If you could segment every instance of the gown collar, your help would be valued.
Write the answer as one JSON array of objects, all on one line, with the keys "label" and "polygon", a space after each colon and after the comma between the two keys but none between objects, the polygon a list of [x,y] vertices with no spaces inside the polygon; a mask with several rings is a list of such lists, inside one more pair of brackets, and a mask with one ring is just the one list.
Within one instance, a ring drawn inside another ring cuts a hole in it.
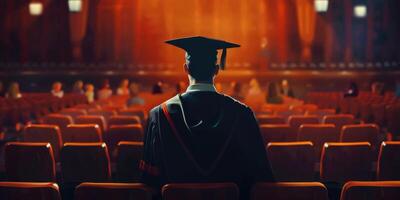
[{"label": "gown collar", "polygon": [[216,92],[216,90],[213,84],[200,83],[196,83],[196,84],[191,85],[187,88],[186,92],[196,92],[201,91],[212,92]]}]

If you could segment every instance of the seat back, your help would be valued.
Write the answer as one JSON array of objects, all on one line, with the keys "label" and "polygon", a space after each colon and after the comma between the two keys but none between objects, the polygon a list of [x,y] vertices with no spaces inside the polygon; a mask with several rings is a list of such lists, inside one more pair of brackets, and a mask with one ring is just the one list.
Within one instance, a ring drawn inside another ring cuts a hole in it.
[{"label": "seat back", "polygon": [[270,142],[289,142],[296,141],[297,137],[297,131],[293,130],[289,125],[283,124],[261,124],[260,126],[260,130],[265,142],[266,145]]},{"label": "seat back", "polygon": [[22,182],[0,182],[0,199],[9,200],[25,200],[29,199],[36,200],[61,200],[58,184],[49,182],[44,183]]},{"label": "seat back", "polygon": [[89,109],[88,111],[88,115],[92,115],[103,116],[106,121],[107,123],[109,119],[112,116],[117,115],[117,112],[113,110],[109,110],[97,109]]},{"label": "seat back", "polygon": [[380,149],[378,160],[377,172],[377,176],[378,180],[400,180],[400,142],[398,141],[385,141],[387,142],[382,142]]},{"label": "seat back", "polygon": [[46,116],[43,119],[43,124],[56,125],[60,128],[62,134],[64,130],[65,130],[68,125],[73,123],[73,118],[67,115],[57,114],[51,114]]},{"label": "seat back", "polygon": [[80,115],[82,116],[78,116],[75,121],[75,124],[97,124],[100,128],[103,133],[105,133],[107,129],[106,130],[106,126],[107,128],[105,118],[103,116],[95,115]]},{"label": "seat back", "polygon": [[376,147],[378,142],[379,131],[379,127],[377,125],[373,124],[356,124],[352,125],[347,125],[343,126],[341,131],[340,140],[342,142],[368,142],[374,147]]},{"label": "seat back", "polygon": [[27,143],[11,142],[6,144],[5,149],[5,167],[8,180],[17,181],[45,182],[51,182],[56,181],[56,173],[55,162],[53,152],[50,143]]},{"label": "seat back", "polygon": [[342,190],[340,199],[343,200],[378,200],[376,199],[383,200],[395,200],[399,199],[400,195],[400,181],[365,181],[361,182],[357,181],[350,181],[344,185]]},{"label": "seat back", "polygon": [[61,135],[60,130],[56,125],[31,124],[26,127],[24,131],[23,140],[25,142],[46,143],[50,143],[52,148],[54,152],[54,157],[57,162],[59,159],[59,152],[61,148],[63,143]]},{"label": "seat back", "polygon": [[150,188],[149,188],[143,184],[137,183],[82,183],[76,187],[75,192],[75,200],[86,200],[90,199],[103,200],[111,200],[109,199],[118,200],[126,200],[130,199],[135,200],[151,200],[152,196]]},{"label": "seat back", "polygon": [[339,140],[339,135],[335,130],[335,126],[331,124],[307,124],[300,126],[300,127],[298,131],[298,141],[311,141],[313,144],[314,148],[314,152],[317,160],[319,161],[322,149],[323,146],[325,142],[338,142]]},{"label": "seat back", "polygon": [[127,108],[129,109],[125,109],[118,112],[118,115],[123,116],[138,116],[140,118],[141,122],[144,122],[146,118],[144,110],[141,108]]},{"label": "seat back", "polygon": [[143,135],[144,135],[142,126],[139,124],[131,124],[129,125],[113,125],[109,130],[107,136],[107,144],[110,149],[110,152],[113,152],[115,148],[120,141],[124,141],[141,142],[143,141]]},{"label": "seat back", "polygon": [[233,183],[200,183],[186,184],[180,183],[182,184],[168,184],[162,187],[162,192],[163,200],[185,200],[189,199],[194,200],[200,200],[204,199],[211,200],[236,200],[239,198],[239,194],[238,187]]},{"label": "seat back", "polygon": [[251,200],[265,200],[267,199],[280,200],[329,200],[327,188],[321,183],[317,182],[279,182],[275,183],[258,183],[254,185],[251,191]]},{"label": "seat back", "polygon": [[69,183],[92,182],[104,182],[109,181],[111,175],[110,166],[110,161],[106,144],[104,143],[66,143],[61,151],[61,161],[62,175],[63,181]]},{"label": "seat back", "polygon": [[321,123],[322,121],[324,117],[324,116],[329,115],[333,115],[337,112],[333,109],[318,109],[316,110],[308,111],[307,110],[306,115],[313,115],[318,116],[318,117],[320,121]]},{"label": "seat back", "polygon": [[116,160],[117,166],[117,177],[118,181],[125,182],[127,182],[138,181],[140,177],[139,165],[142,158],[143,152],[143,143],[141,142],[123,142],[125,141],[118,143],[117,152],[117,156]]},{"label": "seat back", "polygon": [[334,124],[336,128],[337,132],[341,133],[340,132],[343,126],[348,125],[354,124],[355,120],[353,115],[349,114],[338,114],[334,115],[326,115],[322,120],[324,124]]},{"label": "seat back", "polygon": [[141,124],[140,118],[137,116],[111,116],[108,122],[108,127],[110,128],[114,125],[124,125],[137,124]]},{"label": "seat back", "polygon": [[319,120],[317,116],[313,116],[293,115],[288,118],[288,123],[293,129],[297,131],[300,126],[304,124],[319,124]]},{"label": "seat back", "polygon": [[64,133],[63,134],[63,139],[64,143],[91,142],[102,142],[102,134],[100,128],[97,124],[70,124],[72,125],[68,125]]},{"label": "seat back", "polygon": [[261,125],[268,124],[285,124],[286,122],[284,117],[272,115],[257,115],[257,119],[259,124]]},{"label": "seat back", "polygon": [[70,109],[65,109],[60,111],[60,114],[71,116],[74,121],[75,121],[76,118],[81,115],[86,115],[87,113],[85,109],[69,108]]},{"label": "seat back", "polygon": [[323,182],[327,182],[344,183],[351,180],[357,180],[355,181],[366,180],[370,180],[371,178],[372,157],[371,146],[368,142],[360,142],[356,143],[325,143],[322,153],[321,158],[320,173],[320,177]]},{"label": "seat back", "polygon": [[292,142],[284,143],[274,142],[268,144],[267,149],[267,153],[275,179],[278,181],[314,181],[314,166],[315,160],[313,144],[310,142]]}]

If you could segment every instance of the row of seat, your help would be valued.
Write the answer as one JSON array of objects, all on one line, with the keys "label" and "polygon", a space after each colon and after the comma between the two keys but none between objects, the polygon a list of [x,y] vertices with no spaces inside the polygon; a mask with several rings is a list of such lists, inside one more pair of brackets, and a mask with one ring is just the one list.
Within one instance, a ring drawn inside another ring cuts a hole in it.
[{"label": "row of seat", "polygon": [[[66,183],[78,183],[87,181],[98,182],[111,180],[111,163],[106,143],[66,143],[61,150],[60,160],[61,182]],[[12,142],[5,145],[5,168],[8,181],[47,181],[54,182],[57,180],[56,173],[57,167],[52,149],[51,143],[28,143]],[[143,147],[143,143],[137,142],[120,142],[116,149],[116,180],[123,181],[137,181],[139,177],[139,162],[142,157]]]},{"label": "row of seat", "polygon": [[[329,200],[327,188],[322,183],[316,182],[279,182],[275,183],[257,183],[252,187],[249,200],[263,200],[267,199],[274,200]],[[239,200],[239,188],[233,183],[177,183],[175,184],[168,184],[162,187],[161,193],[163,200],[185,200],[189,199],[198,200]],[[150,188],[145,185],[138,183],[82,183],[75,188],[74,200],[85,200],[89,199],[106,200],[112,199],[117,200],[151,200],[155,192]],[[349,181],[342,188],[340,200],[397,200],[400,195],[400,181],[387,181],[365,182]],[[17,182],[0,182],[0,199],[4,199],[23,200],[27,199],[38,200],[61,200],[60,190],[57,184],[49,182],[45,183]]]},{"label": "row of seat", "polygon": [[306,141],[311,141],[313,144],[316,157],[319,158],[321,150],[323,144],[327,142],[369,142],[372,146],[373,151],[377,152],[379,143],[379,127],[374,124],[362,124],[346,125],[342,127],[341,131],[337,131],[337,128],[332,124],[303,124],[297,129],[289,125],[285,124],[275,124],[271,125],[260,125],[260,130],[264,139],[265,144],[268,144],[270,142],[283,142]]},{"label": "row of seat", "polygon": [[55,125],[33,124],[26,127],[23,136],[22,141],[27,142],[33,142],[50,143],[54,151],[54,155],[57,162],[58,161],[60,149],[64,143],[96,142],[101,142],[105,141],[113,158],[115,154],[115,150],[118,143],[122,141],[141,142],[143,141],[143,130],[142,125],[138,124],[118,125],[113,125],[104,135],[97,124],[70,124],[62,131]]},{"label": "row of seat", "polygon": [[[376,180],[400,180],[400,159],[398,155],[400,154],[400,142],[387,141],[381,144],[378,158],[374,159],[370,144],[365,142],[349,143],[325,143],[322,149],[322,155],[317,160],[314,156],[314,148],[312,142],[269,143],[266,149],[275,178],[280,181],[314,181],[318,179],[314,172],[319,171],[319,180],[326,182],[343,183],[350,180],[374,180],[375,178],[373,171],[376,171]],[[376,161],[376,166],[373,165]]]}]

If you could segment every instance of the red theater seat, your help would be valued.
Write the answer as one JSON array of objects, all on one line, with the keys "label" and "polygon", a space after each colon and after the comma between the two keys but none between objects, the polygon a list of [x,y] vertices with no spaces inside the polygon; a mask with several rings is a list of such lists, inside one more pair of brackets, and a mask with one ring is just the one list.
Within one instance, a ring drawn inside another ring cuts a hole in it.
[{"label": "red theater seat", "polygon": [[325,142],[338,142],[339,140],[339,135],[335,130],[335,126],[331,124],[306,124],[301,126],[300,127],[298,133],[298,141],[310,141],[313,143],[315,156],[317,160],[318,161],[319,161],[322,149],[323,146]]},{"label": "red theater seat", "polygon": [[143,184],[137,183],[83,183],[76,187],[75,192],[75,200],[89,200],[91,199],[102,200],[151,200],[152,196],[151,189]]},{"label": "red theater seat", "polygon": [[362,182],[358,181],[352,181],[346,183],[343,187],[340,199],[343,200],[398,200],[400,196],[400,181],[366,181]]},{"label": "red theater seat", "polygon": [[54,152],[54,157],[57,162],[59,159],[59,153],[63,143],[60,131],[57,125],[51,125],[31,124],[33,125],[28,125],[25,129],[23,138],[24,142],[46,143],[50,143]]},{"label": "red theater seat", "polygon": [[60,128],[62,134],[64,130],[65,130],[68,125],[73,123],[73,121],[72,117],[66,115],[58,114],[50,114],[43,118],[43,124],[56,125]]},{"label": "red theater seat", "polygon": [[89,109],[88,111],[88,115],[94,115],[103,116],[106,121],[107,123],[109,119],[112,116],[117,115],[117,112],[113,110],[109,110],[97,109]]},{"label": "red theater seat", "polygon": [[378,143],[379,132],[379,128],[377,125],[373,124],[358,124],[354,125],[346,125],[342,127],[342,129],[340,139],[341,142],[369,142],[372,146],[375,150]]},{"label": "red theater seat", "polygon": [[65,109],[61,111],[60,110],[60,114],[71,116],[73,118],[74,122],[75,120],[78,116],[85,115],[87,114],[86,110],[82,109],[70,108],[69,109]]},{"label": "red theater seat", "polygon": [[265,200],[269,199],[274,200],[329,200],[327,188],[321,183],[317,182],[280,182],[276,183],[258,183],[254,185],[251,191],[251,200]]},{"label": "red theater seat", "polygon": [[291,116],[288,118],[288,122],[291,127],[295,130],[297,131],[300,126],[304,124],[319,124],[319,120],[317,116],[304,116],[300,115],[302,116]]},{"label": "red theater seat", "polygon": [[333,115],[337,112],[333,109],[318,109],[316,110],[308,111],[307,110],[306,115],[313,115],[318,116],[318,117],[321,123],[322,121],[324,116],[329,115]]},{"label": "red theater seat", "polygon": [[115,125],[111,126],[107,135],[107,144],[110,150],[112,153],[119,142],[124,141],[142,142],[143,140],[143,135],[144,135],[142,126],[139,124],[133,124],[129,125]]},{"label": "red theater seat", "polygon": [[126,125],[137,124],[141,124],[140,118],[137,116],[111,116],[108,122],[108,127],[110,128],[114,125]]},{"label": "red theater seat", "polygon": [[121,142],[118,144],[117,151],[118,151],[116,160],[117,164],[117,177],[118,181],[125,182],[131,182],[138,181],[140,177],[139,164],[143,154],[143,143],[141,142]]},{"label": "red theater seat", "polygon": [[140,118],[141,122],[144,122],[146,120],[145,111],[143,109],[139,108],[127,108],[129,109],[125,109],[118,112],[118,115],[125,116],[138,116]]},{"label": "red theater seat", "polygon": [[325,143],[324,147],[322,151],[321,159],[320,172],[320,177],[323,182],[327,182],[344,183],[348,181],[354,180],[358,181],[363,180],[370,180],[371,178],[372,157],[371,150],[371,145],[366,142],[360,142],[356,143]]},{"label": "red theater seat", "polygon": [[56,181],[56,173],[55,162],[53,152],[50,143],[24,143],[12,142],[6,144],[5,149],[5,167],[8,180],[15,181],[50,182]]},{"label": "red theater seat", "polygon": [[75,121],[75,124],[97,124],[100,128],[103,133],[107,132],[106,131],[106,122],[104,117],[103,116],[95,115],[80,115],[82,116],[78,116]]},{"label": "red theater seat", "polygon": [[334,124],[338,133],[340,133],[341,130],[343,126],[348,125],[350,125],[355,123],[354,117],[353,115],[345,114],[339,114],[335,115],[328,115],[323,118],[323,123],[326,124]]},{"label": "red theater seat", "polygon": [[102,142],[102,134],[99,126],[95,124],[70,124],[66,129],[63,134],[63,139],[64,143],[68,143],[87,142]]},{"label": "red theater seat", "polygon": [[58,184],[54,183],[46,182],[48,183],[20,182],[0,182],[0,199],[5,200],[61,200]]},{"label": "red theater seat", "polygon": [[273,171],[274,177],[277,181],[314,181],[314,166],[315,160],[313,144],[310,142],[292,142],[284,143],[274,142],[268,144],[267,148],[267,152],[271,167]]},{"label": "red theater seat", "polygon": [[270,115],[257,115],[257,119],[259,124],[261,125],[266,124],[286,124],[285,118],[280,116]]},{"label": "red theater seat", "polygon": [[265,142],[266,145],[270,142],[291,142],[296,141],[297,137],[297,131],[293,130],[289,125],[283,124],[261,124],[260,126],[260,130]]},{"label": "red theater seat", "polygon": [[105,182],[109,181],[111,176],[110,161],[106,144],[104,143],[66,143],[61,151],[61,159],[62,177],[64,182],[70,183],[93,182]]},{"label": "red theater seat", "polygon": [[377,176],[378,180],[400,180],[400,141],[385,141],[387,142],[382,142],[378,159]]},{"label": "red theater seat", "polygon": [[179,184],[168,184],[162,187],[162,192],[163,200],[189,200],[187,199],[196,200],[204,199],[211,200],[238,200],[239,194],[238,187],[233,183],[207,183],[189,184],[185,184],[181,183]]}]

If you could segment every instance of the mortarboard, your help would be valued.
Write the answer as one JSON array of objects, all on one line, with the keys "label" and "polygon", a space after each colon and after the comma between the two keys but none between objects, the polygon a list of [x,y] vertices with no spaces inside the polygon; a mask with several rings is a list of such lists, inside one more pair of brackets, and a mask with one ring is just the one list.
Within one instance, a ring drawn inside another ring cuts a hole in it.
[{"label": "mortarboard", "polygon": [[216,58],[217,50],[221,49],[223,50],[221,56],[220,65],[221,69],[224,69],[226,60],[226,49],[231,48],[240,47],[239,44],[232,43],[220,40],[214,39],[198,36],[192,37],[181,38],[165,41],[169,44],[180,48],[186,50],[186,59],[190,61],[192,57],[208,57],[210,56]]}]

